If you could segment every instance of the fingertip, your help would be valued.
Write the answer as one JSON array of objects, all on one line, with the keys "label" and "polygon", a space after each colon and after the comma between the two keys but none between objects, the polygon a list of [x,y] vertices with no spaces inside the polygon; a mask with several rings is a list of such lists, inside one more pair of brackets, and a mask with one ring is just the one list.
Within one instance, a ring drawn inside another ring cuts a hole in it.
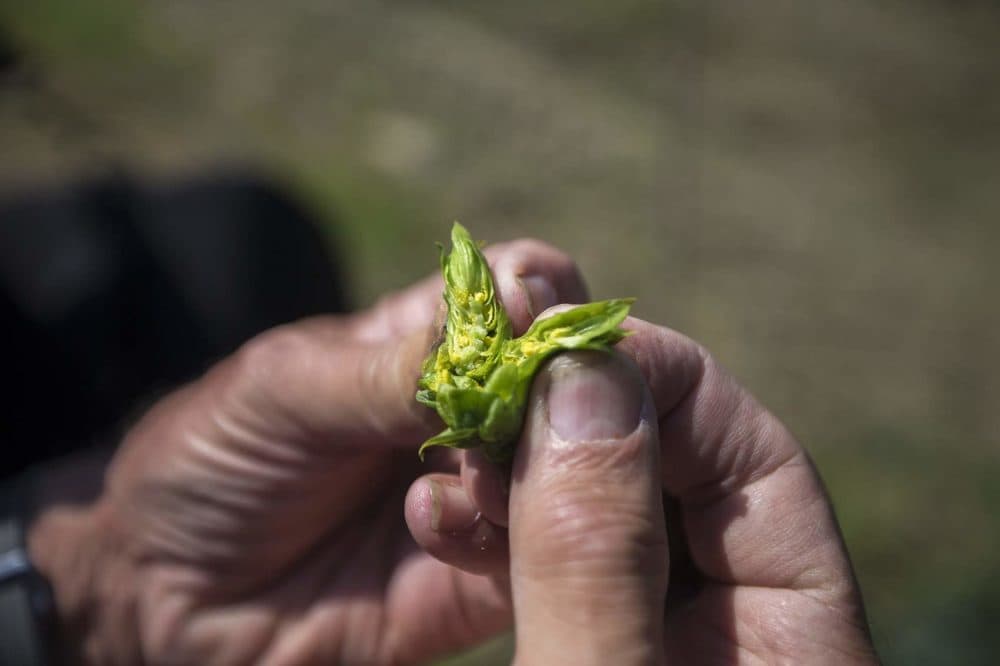
[{"label": "fingertip", "polygon": [[524,275],[500,263],[494,270],[497,291],[510,320],[515,335],[521,335],[531,324],[539,313],[559,302],[559,294],[549,278],[544,275]]},{"label": "fingertip", "polygon": [[544,365],[532,388],[524,429],[512,469],[516,486],[540,476],[547,484],[557,478],[570,484],[621,483],[623,493],[635,490],[634,484],[641,480],[643,485],[654,484],[659,450],[656,414],[650,393],[633,361],[625,355],[615,352],[575,351],[562,353]]},{"label": "fingertip", "polygon": [[515,278],[525,299],[525,304],[528,315],[533,319],[542,311],[559,302],[559,297],[555,288],[547,278],[536,275],[528,275],[526,276],[519,276]]},{"label": "fingertip", "polygon": [[560,302],[584,302],[588,299],[586,286],[574,261],[566,254],[547,244],[532,239],[523,239],[486,248],[485,252],[494,275],[497,292],[509,315],[515,335],[519,335],[525,331],[540,312]]},{"label": "fingertip", "polygon": [[500,575],[505,575],[509,566],[507,534],[505,529],[487,520],[468,499],[459,476],[432,474],[418,479],[409,488],[405,501],[404,514],[410,533],[421,548],[440,561],[470,573]]},{"label": "fingertip", "polygon": [[[632,362],[621,355],[595,352],[574,352],[561,355],[545,366],[533,388],[525,427],[514,461],[510,506],[511,575],[517,616],[518,649],[537,650],[550,643],[553,632],[571,631],[563,636],[580,654],[595,653],[607,630],[635,645],[658,646],[669,562],[660,483],[656,421],[649,394]],[[587,628],[590,634],[579,637],[579,628]]]},{"label": "fingertip", "polygon": [[458,476],[447,474],[428,474],[413,483],[407,493],[405,511],[408,523],[415,536],[419,533],[431,532],[436,533],[455,533],[467,530],[478,520],[480,513],[468,497]]}]

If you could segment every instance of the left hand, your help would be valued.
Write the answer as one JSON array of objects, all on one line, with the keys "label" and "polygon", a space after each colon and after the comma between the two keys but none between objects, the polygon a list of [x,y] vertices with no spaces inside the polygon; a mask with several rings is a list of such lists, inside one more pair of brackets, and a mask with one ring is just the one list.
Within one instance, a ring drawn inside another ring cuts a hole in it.
[{"label": "left hand", "polygon": [[[453,569],[416,546],[404,522],[402,507],[407,487],[428,468],[419,465],[415,447],[440,426],[435,415],[413,401],[420,366],[431,346],[443,284],[433,277],[355,316],[316,318],[264,333],[195,382],[162,400],[131,430],[110,465],[97,501],[74,507],[60,501],[54,483],[29,534],[30,549],[39,569],[54,584],[62,634],[74,663],[290,664],[295,663],[417,663],[473,645],[509,626],[511,613],[507,582]],[[588,299],[578,272],[567,256],[537,242],[521,241],[493,247],[486,253],[496,276],[497,290],[519,335],[541,309],[559,302],[583,302]],[[468,534],[497,561],[482,560],[489,570],[507,559],[505,530],[482,520]],[[437,512],[435,527],[446,532],[468,517]],[[455,493],[451,475],[441,474],[437,494]],[[438,456],[442,471],[457,472],[456,456]],[[61,478],[72,477],[78,467],[62,465]]]}]

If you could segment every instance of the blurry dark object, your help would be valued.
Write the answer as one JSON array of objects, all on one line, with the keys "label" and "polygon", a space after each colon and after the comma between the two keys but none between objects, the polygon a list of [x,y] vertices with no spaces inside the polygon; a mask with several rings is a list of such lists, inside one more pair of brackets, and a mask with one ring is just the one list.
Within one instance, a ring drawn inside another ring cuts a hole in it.
[{"label": "blurry dark object", "polygon": [[34,462],[92,444],[111,433],[147,399],[193,377],[256,333],[281,323],[317,313],[345,311],[347,304],[328,244],[310,220],[283,192],[261,179],[243,175],[214,177],[170,187],[146,188],[125,179],[112,178],[53,191],[41,191],[0,200],[0,325],[4,373],[0,397],[0,479]]},{"label": "blurry dark object", "polygon": [[20,54],[0,25],[0,82],[17,68],[20,63]]}]

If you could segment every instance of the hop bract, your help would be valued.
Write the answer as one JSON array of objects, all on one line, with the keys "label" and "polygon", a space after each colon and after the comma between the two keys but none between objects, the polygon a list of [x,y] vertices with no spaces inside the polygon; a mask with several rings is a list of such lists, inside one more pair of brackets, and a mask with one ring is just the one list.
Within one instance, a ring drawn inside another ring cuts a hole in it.
[{"label": "hop bract", "polygon": [[616,299],[582,305],[535,322],[523,336],[513,339],[509,320],[495,293],[491,273],[484,256],[465,228],[456,222],[452,230],[452,252],[446,253],[442,247],[441,263],[445,281],[444,297],[448,310],[444,339],[425,362],[416,397],[418,401],[435,409],[448,427],[436,436],[423,443],[419,450],[421,457],[428,447],[481,448],[485,455],[494,462],[504,462],[510,459],[523,422],[525,407],[533,378],[543,361],[559,351],[575,349],[607,350],[628,334],[620,326],[635,299]]}]

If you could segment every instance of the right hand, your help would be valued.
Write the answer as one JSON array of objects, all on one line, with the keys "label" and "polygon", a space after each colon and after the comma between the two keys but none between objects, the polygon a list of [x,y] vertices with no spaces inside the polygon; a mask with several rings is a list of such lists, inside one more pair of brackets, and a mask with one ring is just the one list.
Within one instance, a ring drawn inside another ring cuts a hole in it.
[{"label": "right hand", "polygon": [[[514,462],[508,503],[500,473],[475,453],[467,453],[462,480],[425,477],[414,484],[408,497],[408,523],[418,543],[437,558],[469,571],[487,572],[511,584],[519,664],[877,664],[850,564],[829,500],[808,455],[776,418],[765,410],[696,344],[673,331],[630,318],[625,326],[635,332],[613,354],[569,353],[550,362],[536,380],[521,441]],[[509,527],[509,554],[478,550],[475,537],[484,521]],[[430,479],[451,489],[440,494],[436,511],[454,530],[432,530],[421,491]]]}]

